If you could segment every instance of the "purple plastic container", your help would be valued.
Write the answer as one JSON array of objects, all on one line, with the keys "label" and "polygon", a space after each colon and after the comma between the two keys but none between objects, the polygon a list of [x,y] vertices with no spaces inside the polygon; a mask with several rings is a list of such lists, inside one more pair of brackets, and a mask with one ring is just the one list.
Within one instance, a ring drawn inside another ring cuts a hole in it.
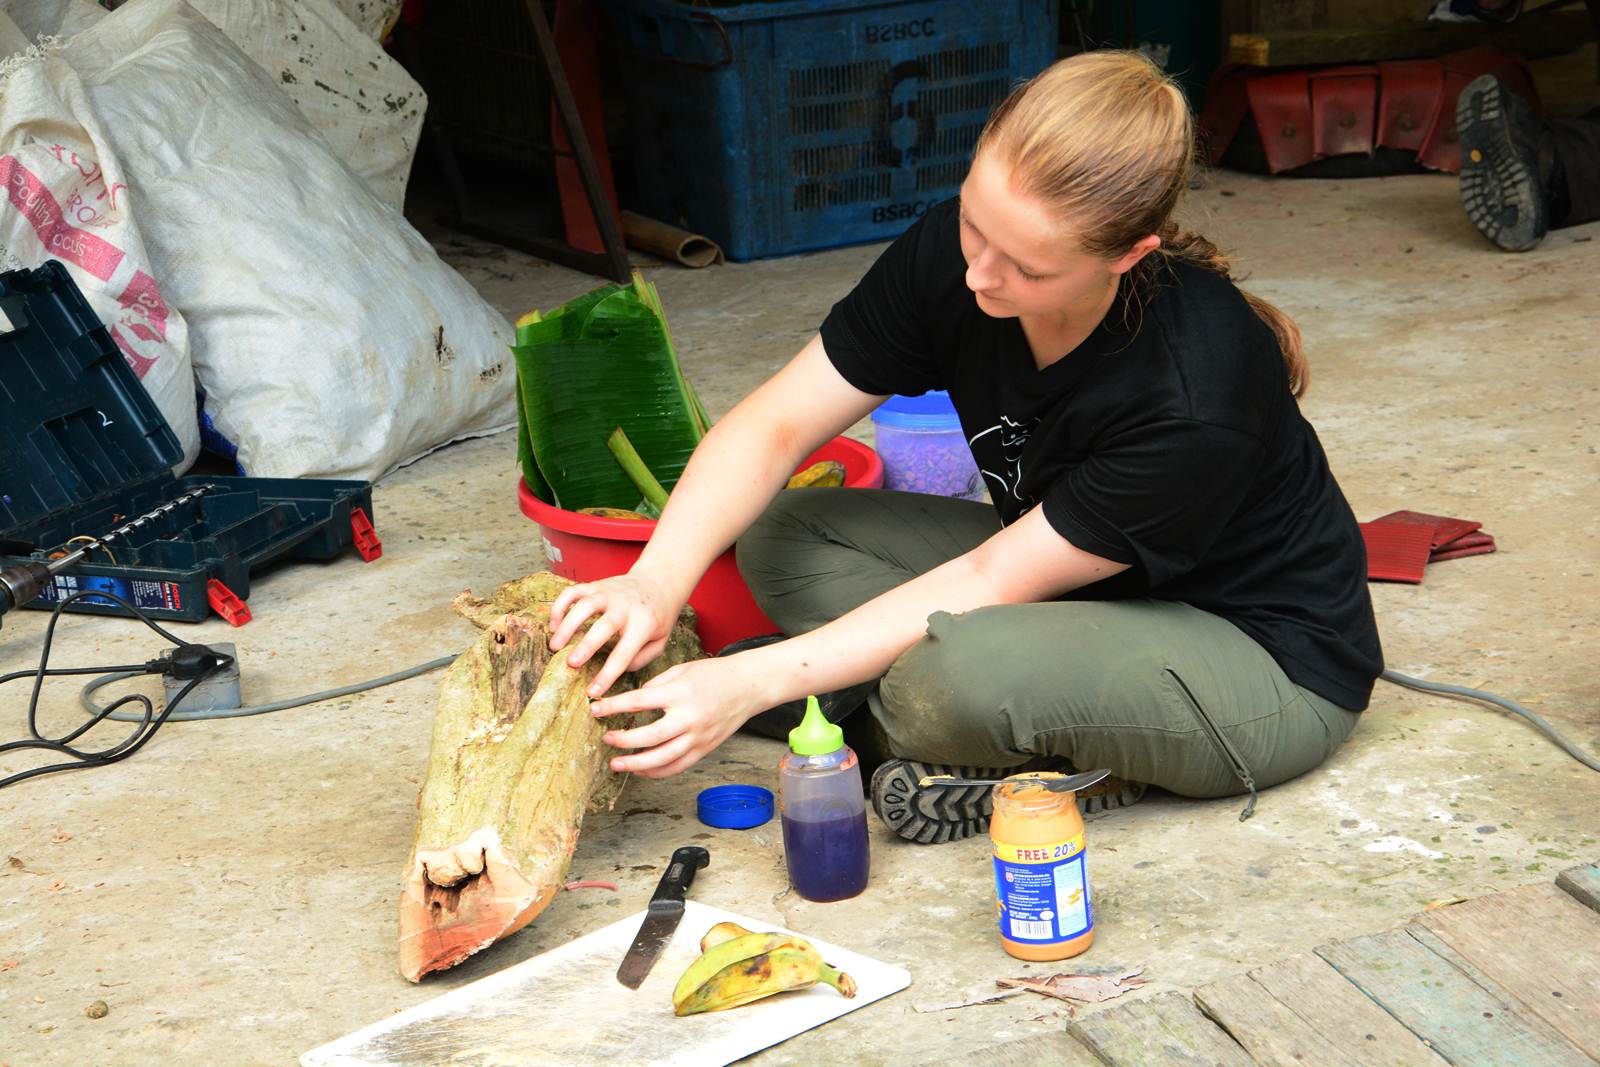
[{"label": "purple plastic container", "polygon": [[932,391],[916,397],[892,396],[870,415],[876,430],[876,449],[885,466],[885,488],[974,500],[985,500],[985,487],[947,391]]}]

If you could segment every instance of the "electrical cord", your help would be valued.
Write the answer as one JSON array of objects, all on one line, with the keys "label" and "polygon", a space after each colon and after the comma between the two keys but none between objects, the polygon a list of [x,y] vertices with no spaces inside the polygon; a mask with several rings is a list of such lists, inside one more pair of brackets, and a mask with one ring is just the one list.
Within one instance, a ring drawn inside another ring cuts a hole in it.
[{"label": "electrical cord", "polygon": [[[213,709],[181,711],[170,716],[170,721],[198,721],[248,716],[267,713],[361,692],[410,678],[449,665],[458,657],[449,655],[363,682],[269,703],[232,709]],[[1486,691],[1451,684],[1430,682],[1386,669],[1381,676],[1393,684],[1426,692],[1464,699],[1480,700],[1503,708],[1525,718],[1571,756],[1589,768],[1600,771],[1600,761],[1586,753],[1540,716],[1519,704]],[[103,715],[121,721],[135,721],[135,717],[128,713],[116,714],[114,709],[125,701],[118,701],[106,709],[91,699],[94,693],[106,685],[144,673],[141,669],[129,668],[120,673],[95,678],[84,686],[80,694],[80,704],[92,715]]]},{"label": "electrical cord", "polygon": [[[278,711],[324,700],[354,694],[414,677],[453,663],[458,655],[448,655],[370,680],[301,696],[263,704],[229,709],[195,709],[173,713],[168,721],[199,721],[249,716]],[[121,673],[109,674],[86,683],[80,693],[80,704],[92,715],[105,715],[118,721],[137,721],[132,714],[111,712],[121,701],[106,709],[93,701],[93,694],[104,686],[145,673],[141,670],[131,669]]]},{"label": "electrical cord", "polygon": [[1394,684],[1426,692],[1466,699],[1484,701],[1522,716],[1571,756],[1591,769],[1600,771],[1600,761],[1586,753],[1540,716],[1515,702],[1488,692],[1468,687],[1427,681],[1386,669],[1381,677]]},{"label": "electrical cord", "polygon": [[[28,709],[28,738],[0,744],[0,754],[24,750],[43,750],[71,757],[69,761],[33,768],[0,778],[0,788],[54,772],[111,764],[132,755],[147,742],[200,683],[233,661],[203,646],[187,643],[162,628],[131,603],[113,593],[97,590],[81,590],[64,597],[54,609],[46,630],[38,668],[0,676],[0,685],[32,675],[34,681]],[[68,605],[89,595],[114,601],[176,647],[174,651],[140,665],[51,669],[48,665],[57,624]],[[67,734],[55,738],[45,737],[38,729],[37,711],[44,680],[48,677],[94,674],[107,671],[124,672],[124,676],[170,672],[190,680],[157,716],[150,699],[138,693],[124,696]],[[126,716],[120,721],[135,721],[138,725],[119,743],[97,750],[74,747],[72,743],[124,705],[137,702],[144,708],[138,717]]]},{"label": "electrical cord", "polygon": [[[0,685],[31,675],[35,680],[28,713],[29,739],[0,744],[0,754],[21,749],[42,749],[68,755],[77,761],[31,769],[0,779],[0,788],[55,771],[103,765],[128,757],[144,745],[161,725],[169,721],[203,721],[265,714],[374,689],[448,666],[458,657],[451,654],[368,680],[269,703],[229,709],[180,710],[181,702],[206,678],[231,664],[229,658],[175,637],[118,595],[88,589],[71,594],[58,604],[47,627],[38,668],[0,676]],[[177,647],[178,651],[139,665],[49,669],[48,662],[56,625],[67,605],[88,595],[113,599],[150,628]],[[1400,686],[1434,694],[1489,703],[1521,716],[1577,761],[1600,772],[1600,761],[1589,755],[1539,715],[1515,702],[1482,690],[1445,683],[1430,682],[1386,668],[1381,678]],[[45,738],[37,730],[37,704],[45,677],[97,674],[80,692],[80,704],[91,716],[82,726],[60,738]],[[187,670],[198,672],[157,717],[148,696],[130,693],[103,707],[94,701],[93,694],[107,685],[134,677],[171,671],[188,651]],[[71,748],[72,742],[105,719],[139,724],[126,739],[106,749],[92,751]],[[143,706],[141,714],[117,713],[120,708],[135,701]],[[213,657],[210,664],[200,663],[196,658],[202,652]]]}]

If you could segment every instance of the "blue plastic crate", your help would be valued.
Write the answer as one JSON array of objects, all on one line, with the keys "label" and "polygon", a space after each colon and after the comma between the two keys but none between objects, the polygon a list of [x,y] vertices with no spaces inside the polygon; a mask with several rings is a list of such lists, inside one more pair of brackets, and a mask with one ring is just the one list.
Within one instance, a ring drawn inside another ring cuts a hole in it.
[{"label": "blue plastic crate", "polygon": [[990,111],[1018,81],[1043,70],[1057,55],[1057,0],[877,0],[781,0],[693,7],[670,0],[604,0],[626,59],[623,65],[639,211],[713,237],[732,259],[741,260],[892,238],[933,205],[957,193],[981,127]]}]

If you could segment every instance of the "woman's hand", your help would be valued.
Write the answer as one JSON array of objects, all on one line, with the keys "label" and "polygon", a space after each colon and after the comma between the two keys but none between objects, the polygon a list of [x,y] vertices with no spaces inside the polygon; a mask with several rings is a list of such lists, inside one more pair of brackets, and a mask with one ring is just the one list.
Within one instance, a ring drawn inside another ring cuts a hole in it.
[{"label": "woman's hand", "polygon": [[664,713],[659,720],[632,729],[608,731],[602,740],[615,748],[642,750],[610,759],[611,769],[657,779],[684,772],[712,751],[748,719],[768,706],[748,663],[740,663],[742,655],[693,661],[674,666],[638,689],[594,702],[590,710],[597,718],[624,713],[661,709]]},{"label": "woman's hand", "polygon": [[552,605],[550,619],[550,648],[559,652],[591,617],[596,619],[568,656],[569,667],[580,668],[613,637],[617,642],[587,692],[591,699],[603,696],[624,672],[640,669],[656,658],[663,650],[683,605],[663,583],[630,574],[574,585],[563,591]]}]

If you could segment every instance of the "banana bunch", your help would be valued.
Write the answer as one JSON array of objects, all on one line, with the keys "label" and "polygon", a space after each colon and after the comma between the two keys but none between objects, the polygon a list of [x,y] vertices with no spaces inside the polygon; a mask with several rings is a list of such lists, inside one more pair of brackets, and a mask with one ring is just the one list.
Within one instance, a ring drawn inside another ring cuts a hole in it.
[{"label": "banana bunch", "polygon": [[724,922],[712,927],[700,941],[702,954],[684,973],[673,992],[675,1015],[681,1016],[736,1007],[781,992],[809,987],[820,981],[832,986],[847,998],[855,997],[857,986],[851,977],[827,965],[815,948],[802,939],[787,934],[751,932],[734,923]]}]

